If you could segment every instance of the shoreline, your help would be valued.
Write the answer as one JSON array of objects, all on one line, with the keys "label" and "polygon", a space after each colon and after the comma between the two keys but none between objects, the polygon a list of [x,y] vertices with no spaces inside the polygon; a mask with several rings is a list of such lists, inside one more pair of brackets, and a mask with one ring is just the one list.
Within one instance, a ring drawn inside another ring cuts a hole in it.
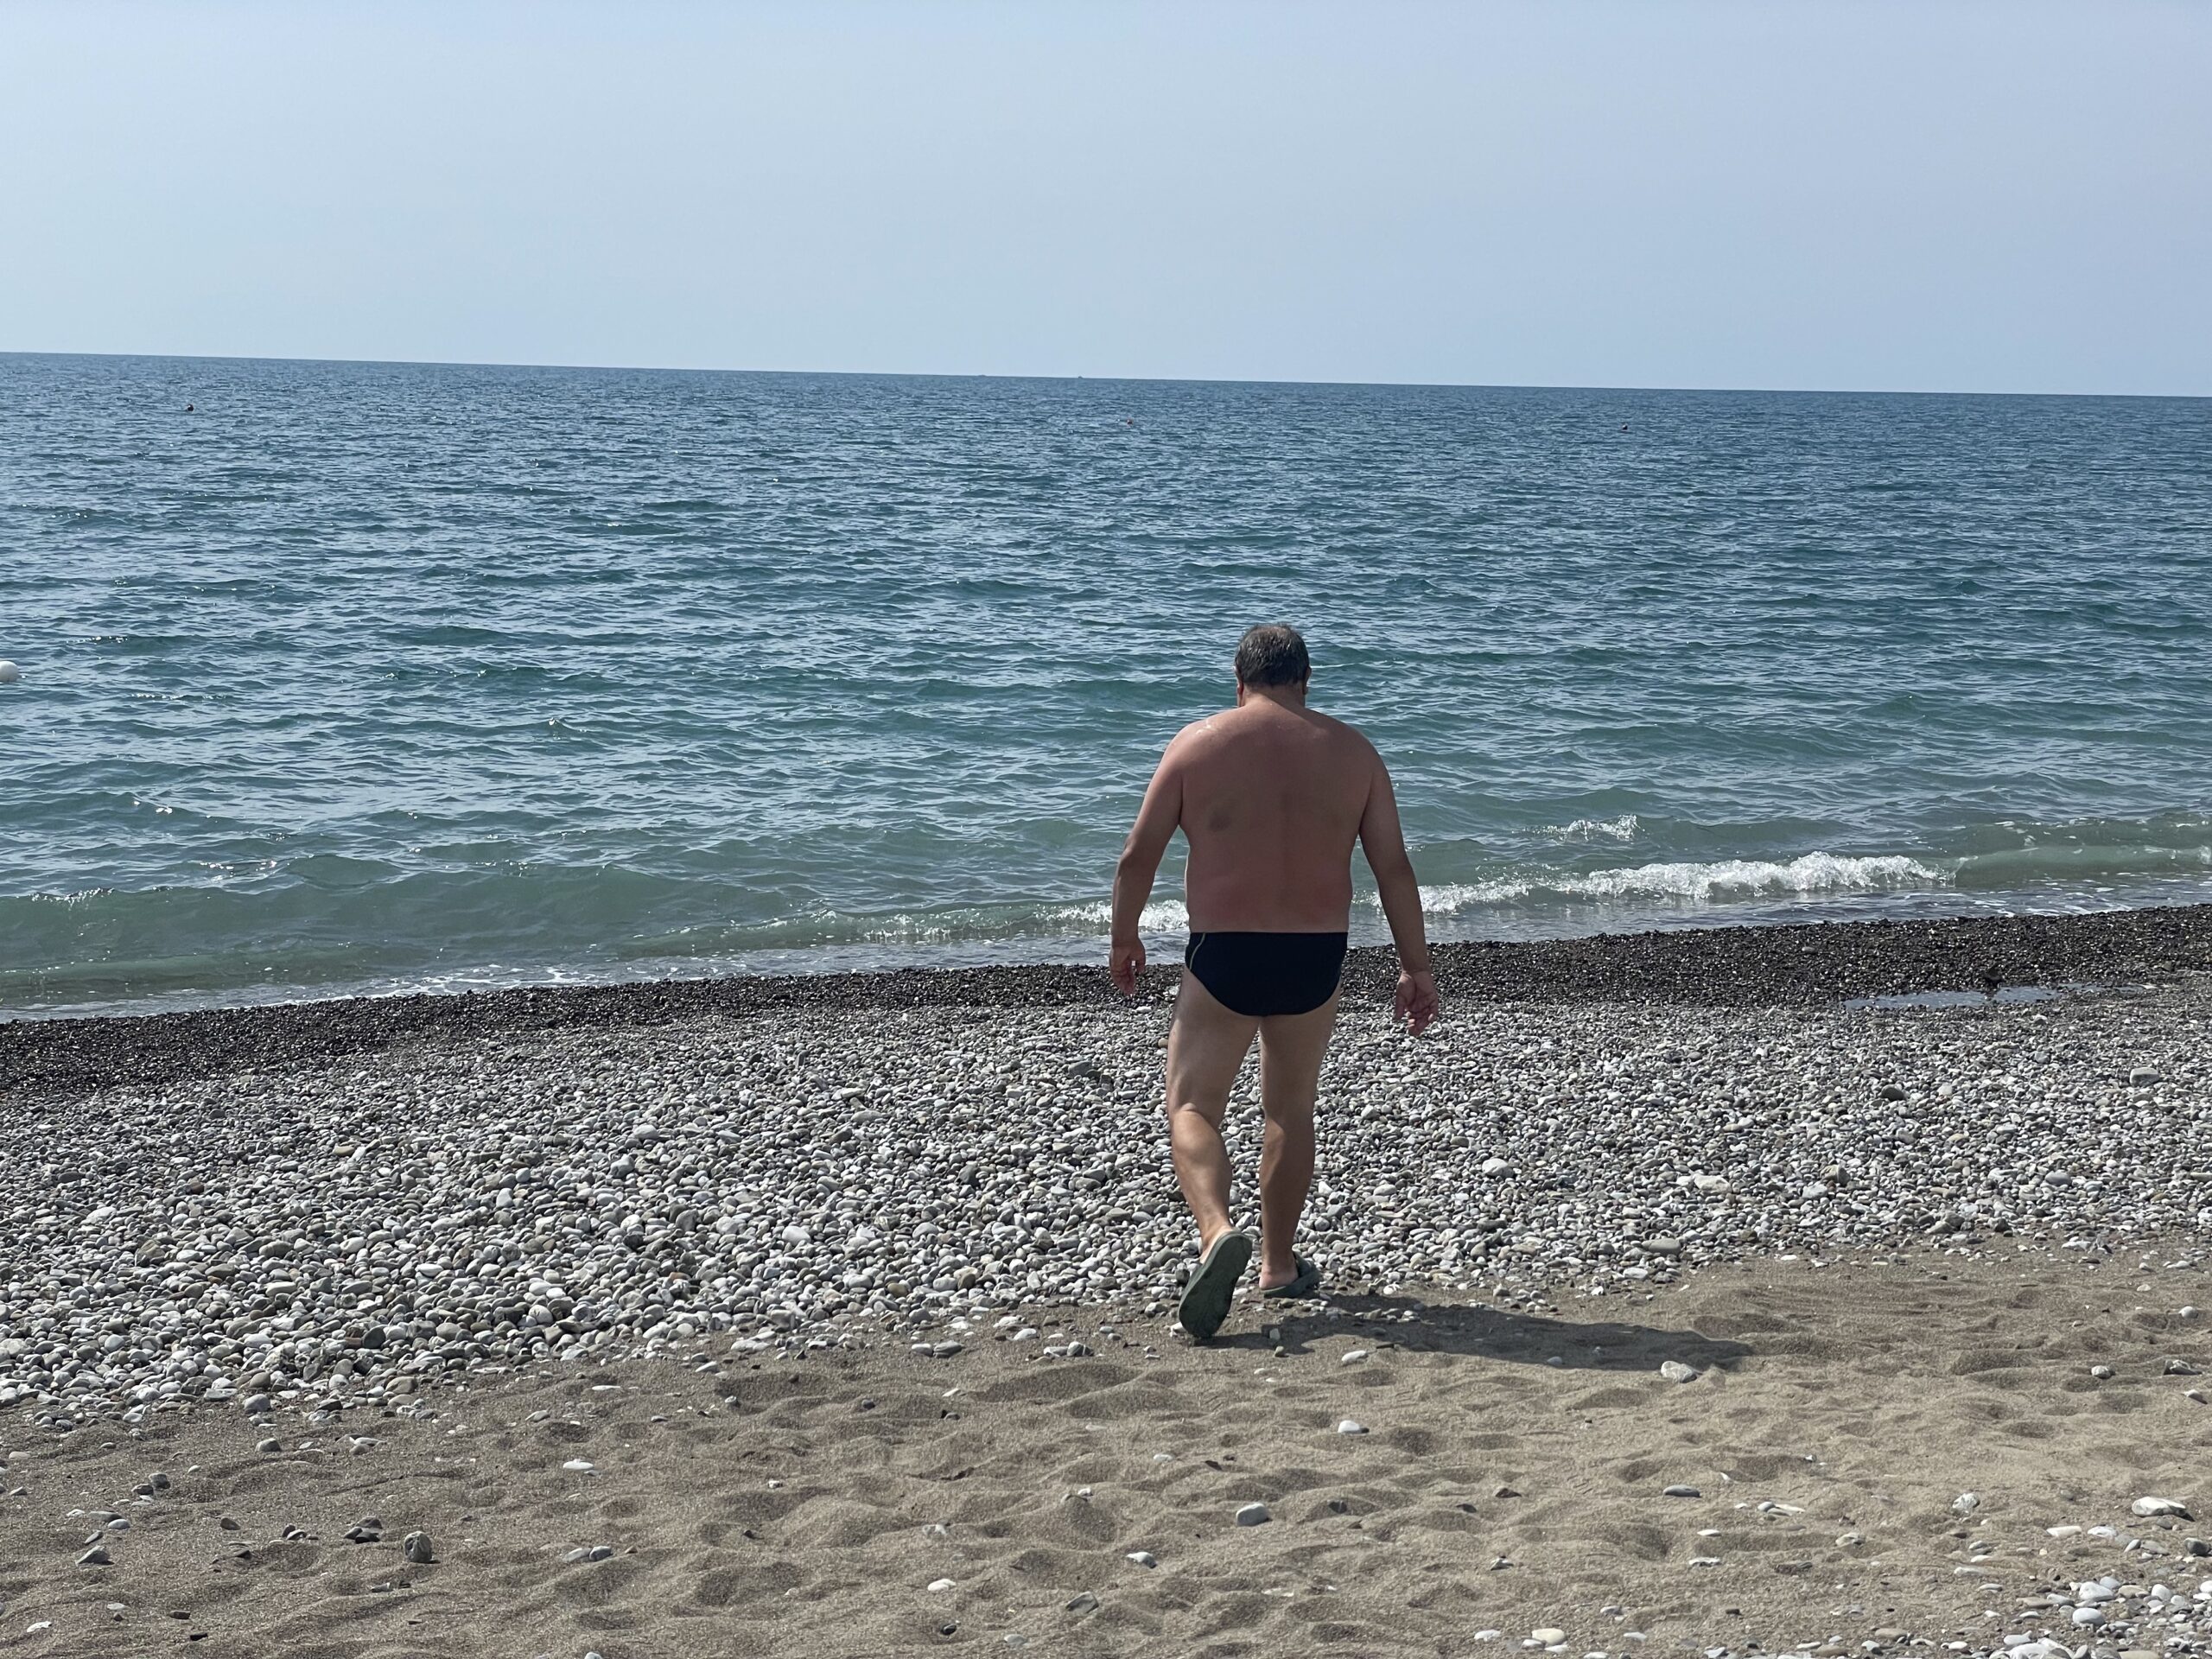
[{"label": "shoreline", "polygon": [[[0,1022],[0,1092],[26,1097],[73,1095],[124,1084],[155,1085],[249,1070],[289,1070],[411,1043],[589,1028],[652,1027],[693,1020],[812,1010],[1110,1007],[1122,1005],[1098,965],[1036,964],[648,981],[340,998],[156,1014],[19,1018]],[[1432,947],[1440,989],[1448,1004],[1638,1004],[1741,1008],[1832,1007],[1853,999],[2021,987],[2126,988],[2212,970],[2212,904],[2053,915],[2017,915],[1670,930],[1545,940],[1451,943]],[[1396,957],[1389,947],[1357,947],[1346,957],[1345,1007],[1389,1001]],[[1173,961],[1148,969],[1135,1003],[1166,1003],[1180,970]]]}]

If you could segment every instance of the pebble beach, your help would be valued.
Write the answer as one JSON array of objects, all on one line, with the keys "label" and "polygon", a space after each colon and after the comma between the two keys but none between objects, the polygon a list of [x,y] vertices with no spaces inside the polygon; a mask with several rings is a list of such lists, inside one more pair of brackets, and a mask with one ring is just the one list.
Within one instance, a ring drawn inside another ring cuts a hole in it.
[{"label": "pebble beach", "polygon": [[[1221,1342],[1193,1348],[1171,1325],[1192,1249],[1158,1121],[1171,977],[1123,1004],[1084,970],[1043,969],[519,992],[0,1027],[0,1638],[22,1652],[480,1653],[899,1652],[935,1646],[1092,1652],[1415,1651],[2212,1652],[2206,1305],[2212,1305],[2212,919],[2190,908],[2095,917],[1755,930],[1445,951],[1446,1020],[1417,1041],[1387,1020],[1387,957],[1357,959],[1320,1098],[1320,1161],[1306,1247],[1326,1273],[1316,1303],[1240,1303]],[[1249,1174],[1261,1127],[1249,1075],[1230,1113],[1230,1147]],[[330,1604],[310,1645],[296,1624],[303,1594]]]}]

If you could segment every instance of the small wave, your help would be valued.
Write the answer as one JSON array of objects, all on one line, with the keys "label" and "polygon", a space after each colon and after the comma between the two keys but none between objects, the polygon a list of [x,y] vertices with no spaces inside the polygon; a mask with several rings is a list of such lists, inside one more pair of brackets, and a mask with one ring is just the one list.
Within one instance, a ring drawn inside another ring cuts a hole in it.
[{"label": "small wave", "polygon": [[[1043,925],[1052,931],[1065,930],[1091,931],[1111,926],[1111,902],[1099,901],[1051,906],[1039,918]],[[1147,903],[1140,915],[1139,930],[1145,934],[1162,934],[1188,931],[1188,913],[1185,903],[1179,899],[1156,899]]]},{"label": "small wave", "polygon": [[1578,818],[1564,825],[1546,826],[1544,832],[1565,840],[1588,842],[1601,840],[1625,842],[1633,840],[1640,826],[1638,815],[1629,813],[1610,819]]},{"label": "small wave", "polygon": [[1602,899],[1647,897],[1706,901],[1719,898],[1880,891],[1948,882],[1943,871],[1904,855],[1851,856],[1816,851],[1786,861],[1732,860],[1707,863],[1660,863],[1577,874],[1535,872],[1481,882],[1442,885],[1422,888],[1423,908],[1431,914],[1448,915],[1473,907],[1541,895]]},{"label": "small wave", "polygon": [[2190,874],[2212,867],[2212,845],[2177,846],[2031,844],[2017,849],[1971,855],[1961,861],[1956,880],[1961,887],[2005,888],[2044,882],[2080,882],[2099,878]]}]

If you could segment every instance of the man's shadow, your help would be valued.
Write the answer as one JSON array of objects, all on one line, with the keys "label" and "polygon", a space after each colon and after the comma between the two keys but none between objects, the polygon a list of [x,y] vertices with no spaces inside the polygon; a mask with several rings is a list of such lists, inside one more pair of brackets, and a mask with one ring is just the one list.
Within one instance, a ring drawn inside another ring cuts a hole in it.
[{"label": "man's shadow", "polygon": [[[1210,1346],[1303,1354],[1317,1338],[1349,1338],[1348,1346],[1386,1344],[1407,1352],[1441,1352],[1569,1370],[1649,1373],[1670,1359],[1700,1370],[1730,1366],[1755,1351],[1744,1342],[1617,1321],[1559,1320],[1486,1306],[1431,1303],[1402,1296],[1337,1293],[1322,1300],[1248,1301],[1239,1306],[1236,1330],[1216,1336]],[[1338,1317],[1325,1317],[1323,1307],[1335,1309]]]}]

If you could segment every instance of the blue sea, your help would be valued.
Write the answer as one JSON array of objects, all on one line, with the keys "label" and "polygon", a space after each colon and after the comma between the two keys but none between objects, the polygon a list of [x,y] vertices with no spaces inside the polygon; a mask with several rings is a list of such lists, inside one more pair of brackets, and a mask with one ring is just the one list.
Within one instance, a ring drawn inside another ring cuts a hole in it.
[{"label": "blue sea", "polygon": [[[2212,401],[1693,392],[875,377],[0,355],[0,654],[22,671],[0,697],[0,1013],[125,1011],[353,993],[692,975],[1100,957],[1111,863],[1158,751],[1179,727],[1230,700],[1234,643],[1252,620],[1293,621],[1312,642],[1315,703],[1368,729],[1393,766],[1433,935],[1448,939],[1982,912],[2069,911],[2212,899]],[[1172,854],[1146,925],[1163,947],[1179,931],[1179,864]],[[1385,937],[1370,897],[1355,935]]]}]

